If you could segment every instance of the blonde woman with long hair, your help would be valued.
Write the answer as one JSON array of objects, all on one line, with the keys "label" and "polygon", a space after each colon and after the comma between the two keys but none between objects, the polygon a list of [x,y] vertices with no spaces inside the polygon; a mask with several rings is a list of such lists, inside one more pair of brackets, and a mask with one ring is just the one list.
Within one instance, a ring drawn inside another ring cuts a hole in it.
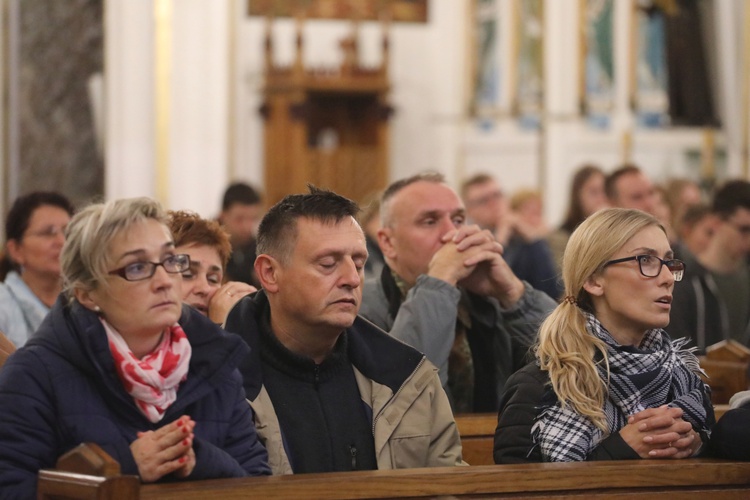
[{"label": "blonde woman with long hair", "polygon": [[682,339],[673,342],[663,329],[669,322],[673,289],[682,276],[685,265],[674,257],[664,229],[654,217],[638,210],[611,208],[593,214],[574,231],[566,248],[563,261],[564,299],[542,324],[535,350],[535,360],[509,378],[501,403],[494,447],[494,462],[613,460],[645,458],[686,458],[697,454],[707,439],[707,431],[714,422],[709,390],[699,377],[698,360]]}]

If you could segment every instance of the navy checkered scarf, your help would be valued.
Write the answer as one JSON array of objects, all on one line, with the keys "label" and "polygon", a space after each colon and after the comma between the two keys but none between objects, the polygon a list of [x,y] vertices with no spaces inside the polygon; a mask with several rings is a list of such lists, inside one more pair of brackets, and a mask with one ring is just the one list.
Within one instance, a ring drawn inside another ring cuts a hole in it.
[{"label": "navy checkered scarf", "polygon": [[[665,405],[681,408],[684,412],[683,418],[691,423],[696,431],[707,430],[706,406],[709,402],[709,391],[698,375],[701,370],[697,359],[690,349],[685,349],[686,339],[671,340],[663,329],[655,329],[647,331],[639,348],[619,345],[597,319],[589,313],[585,313],[588,332],[605,342],[610,367],[608,395],[604,405],[604,411],[609,432],[604,432],[595,426],[591,420],[577,413],[570,407],[563,409],[559,403],[541,409],[532,428],[532,438],[539,447],[544,461],[583,461],[604,438],[625,426],[629,416],[646,409]],[[603,362],[597,365],[602,380],[608,380]]]}]

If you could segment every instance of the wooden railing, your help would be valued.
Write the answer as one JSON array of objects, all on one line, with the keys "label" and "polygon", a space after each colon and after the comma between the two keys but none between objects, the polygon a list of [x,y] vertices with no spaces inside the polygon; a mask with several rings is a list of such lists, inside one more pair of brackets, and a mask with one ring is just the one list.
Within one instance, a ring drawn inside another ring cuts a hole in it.
[{"label": "wooden railing", "polygon": [[[705,459],[671,460],[645,460],[598,462],[509,465],[391,470],[228,479],[141,485],[136,476],[113,475],[111,460],[99,450],[84,446],[74,451],[79,459],[67,461],[74,464],[75,473],[61,470],[66,464],[58,464],[58,470],[39,472],[39,498],[146,500],[176,500],[261,498],[308,499],[348,499],[431,498],[442,496],[464,497],[585,498],[650,498],[657,494],[677,498],[699,498],[709,494],[713,500],[750,497],[750,463]],[[86,461],[94,461],[93,469],[103,470],[109,477],[80,474]]]},{"label": "wooden railing", "polygon": [[700,357],[700,362],[707,375],[705,380],[712,389],[712,400],[714,404],[726,404],[735,393],[749,389],[750,349],[733,340],[719,342],[706,348],[706,355]]},{"label": "wooden railing", "polygon": [[[497,414],[491,413],[483,413],[481,414],[460,414],[455,417],[461,438],[463,449],[463,459],[471,465],[490,465],[494,463],[493,456],[493,446],[495,430],[497,425]],[[717,420],[729,409],[728,405],[713,405]]]}]

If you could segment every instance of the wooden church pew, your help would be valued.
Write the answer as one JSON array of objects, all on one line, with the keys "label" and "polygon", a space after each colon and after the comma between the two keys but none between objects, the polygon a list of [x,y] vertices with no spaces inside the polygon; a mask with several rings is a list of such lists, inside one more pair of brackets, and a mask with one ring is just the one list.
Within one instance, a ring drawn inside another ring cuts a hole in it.
[{"label": "wooden church pew", "polygon": [[[713,500],[750,497],[750,463],[703,459],[683,460],[643,460],[608,462],[562,463],[389,470],[230,479],[139,485],[135,476],[124,476],[104,478],[60,471],[42,471],[39,476],[40,498],[85,498],[133,500],[186,500],[212,498],[230,499],[250,498],[317,499],[432,498],[443,496],[474,498],[481,497],[568,498],[653,498],[657,495],[672,498],[701,498],[710,494]],[[85,490],[79,487],[85,482],[89,486]]]}]

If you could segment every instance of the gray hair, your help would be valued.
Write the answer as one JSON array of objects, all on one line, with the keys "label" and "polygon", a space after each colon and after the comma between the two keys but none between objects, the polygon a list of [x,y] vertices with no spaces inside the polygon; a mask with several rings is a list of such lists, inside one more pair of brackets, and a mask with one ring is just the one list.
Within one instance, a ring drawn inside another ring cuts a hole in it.
[{"label": "gray hair", "polygon": [[417,182],[426,182],[436,184],[446,184],[446,180],[443,174],[433,171],[425,171],[396,181],[390,184],[384,191],[381,197],[380,215],[381,219],[381,226],[386,227],[392,225],[391,208],[391,203],[396,194],[405,188]]},{"label": "gray hair", "polygon": [[65,294],[71,299],[74,290],[78,289],[92,291],[105,282],[108,267],[112,264],[109,260],[109,248],[114,238],[138,223],[153,219],[167,226],[167,215],[160,203],[150,198],[142,197],[136,198],[115,200],[104,203],[91,204],[76,214],[67,226],[65,243],[61,255],[61,264]]}]

